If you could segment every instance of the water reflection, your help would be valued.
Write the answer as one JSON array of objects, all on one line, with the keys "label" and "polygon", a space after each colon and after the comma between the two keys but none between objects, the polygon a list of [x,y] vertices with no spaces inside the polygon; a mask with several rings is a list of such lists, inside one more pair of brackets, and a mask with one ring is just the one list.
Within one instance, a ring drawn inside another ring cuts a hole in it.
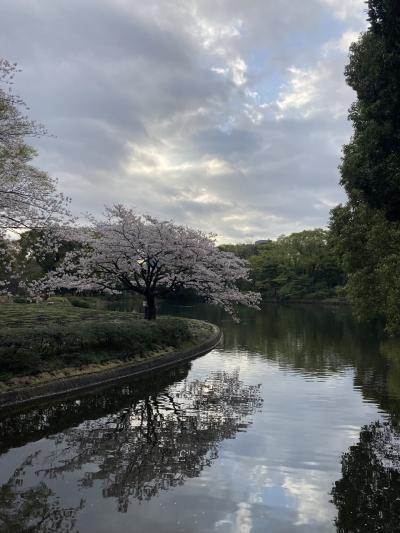
[{"label": "water reflection", "polygon": [[[200,317],[206,319],[208,315],[217,323],[222,324],[224,333],[223,350],[258,354],[278,364],[280,368],[294,370],[305,376],[326,378],[354,368],[354,386],[361,389],[365,399],[379,403],[382,409],[395,415],[400,414],[400,339],[385,339],[380,332],[354,321],[348,308],[311,305],[287,305],[265,304],[261,313],[248,309],[242,309],[240,315],[241,323],[237,325],[231,321],[218,309],[205,306],[193,306],[179,311],[183,314]],[[177,312],[177,308],[165,306],[164,312]]]},{"label": "water reflection", "polygon": [[[293,369],[304,375],[327,377],[344,371],[350,368],[355,370],[354,385],[362,390],[365,399],[379,402],[383,410],[395,414],[400,413],[400,339],[386,340],[380,331],[354,321],[349,308],[338,306],[323,306],[308,304],[288,305],[265,303],[261,312],[245,308],[240,310],[240,325],[236,324],[219,308],[202,304],[182,306],[165,303],[160,304],[160,313],[194,317],[207,320],[222,326],[224,334],[223,347],[225,351],[235,350],[259,354],[285,368]],[[135,306],[129,299],[120,304],[114,302],[114,308],[129,309]]]},{"label": "water reflection", "polygon": [[[71,478],[79,490],[92,489],[100,490],[102,497],[116,499],[118,512],[126,512],[132,499],[148,501],[160,492],[183,484],[186,479],[196,477],[218,457],[218,447],[223,440],[233,438],[238,432],[245,431],[251,421],[249,416],[261,407],[260,386],[247,386],[242,383],[237,370],[232,372],[212,372],[206,379],[182,380],[174,385],[153,387],[152,393],[142,397],[134,385],[127,385],[123,389],[104,392],[101,396],[93,396],[60,404],[56,407],[41,408],[32,412],[31,427],[39,435],[41,431],[52,432],[52,420],[59,431],[59,416],[63,411],[71,421],[79,422],[80,413],[84,413],[85,421],[48,437],[46,445],[26,459],[1,489],[0,498],[0,526],[8,528],[20,520],[35,531],[66,531],[73,527],[75,513],[84,507],[84,498],[76,507],[62,508],[50,484],[56,487]],[[2,428],[3,434],[10,429],[11,419],[6,419]],[[57,529],[49,525],[57,522]],[[43,522],[40,516],[48,517]]]},{"label": "water reflection", "polygon": [[194,316],[210,320],[222,325],[224,334],[223,345],[225,350],[238,350],[265,355],[269,359],[277,362],[280,366],[298,370],[303,374],[324,375],[339,371],[359,363],[369,367],[370,362],[374,360],[379,352],[380,338],[375,331],[354,322],[348,308],[307,305],[289,305],[265,304],[261,313],[250,309],[240,309],[240,325],[235,324],[221,311],[210,306],[194,306],[181,309],[164,305],[163,312]]},{"label": "water reflection", "polygon": [[[187,533],[304,532],[396,531],[400,520],[398,504],[399,485],[400,361],[399,341],[386,341],[375,332],[354,323],[347,309],[308,306],[287,306],[267,305],[262,312],[243,311],[240,325],[232,323],[221,311],[205,306],[163,309],[168,313],[199,317],[222,324],[224,335],[223,347],[191,363],[140,382],[128,382],[113,388],[0,416],[0,482],[5,483],[0,491],[0,530],[27,531],[53,531],[118,532],[130,530],[133,519],[137,532]],[[48,519],[40,524],[40,508]],[[262,381],[262,389],[254,385]]]},{"label": "water reflection", "polygon": [[336,521],[337,531],[341,533],[350,532],[385,532],[392,533],[399,530],[400,510],[400,430],[399,426],[390,421],[381,422],[377,421],[363,427],[360,433],[359,442],[350,448],[342,457],[342,478],[336,482],[332,491],[333,501],[339,511]]},{"label": "water reflection", "polygon": [[7,483],[0,488],[0,525],[4,533],[28,533],[37,531],[46,532],[68,532],[74,530],[77,513],[84,508],[84,502],[82,498],[77,506],[68,508],[62,507],[61,503],[52,490],[42,480],[35,487],[23,488],[25,469],[32,464],[38,454],[38,453],[28,456],[21,466],[17,468]]},{"label": "water reflection", "polygon": [[0,453],[4,453],[10,448],[20,446],[51,434],[59,433],[71,427],[77,426],[88,419],[99,419],[111,413],[118,412],[128,408],[134,403],[149,394],[149,390],[156,395],[161,391],[186,378],[191,367],[189,363],[171,370],[158,373],[156,379],[152,377],[135,381],[126,381],[123,385],[119,383],[113,387],[101,388],[92,393],[59,401],[53,401],[24,409],[18,409],[13,412],[8,410],[0,415]]}]

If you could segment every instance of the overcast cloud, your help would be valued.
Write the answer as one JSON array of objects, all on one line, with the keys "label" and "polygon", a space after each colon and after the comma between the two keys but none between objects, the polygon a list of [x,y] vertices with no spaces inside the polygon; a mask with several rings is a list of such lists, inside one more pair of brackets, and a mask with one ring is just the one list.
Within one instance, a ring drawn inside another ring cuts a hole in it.
[{"label": "overcast cloud", "polygon": [[354,96],[342,77],[349,44],[365,26],[365,6],[363,0],[151,0],[2,0],[0,11],[0,55],[17,62],[23,70],[16,80],[16,89],[30,107],[30,116],[44,123],[54,136],[34,141],[40,152],[38,164],[59,179],[62,190],[72,198],[74,210],[101,213],[105,204],[120,202],[134,206],[137,210],[217,233],[222,241],[248,241],[326,225],[331,207],[344,200],[337,169],[341,147],[351,134],[346,112]]}]

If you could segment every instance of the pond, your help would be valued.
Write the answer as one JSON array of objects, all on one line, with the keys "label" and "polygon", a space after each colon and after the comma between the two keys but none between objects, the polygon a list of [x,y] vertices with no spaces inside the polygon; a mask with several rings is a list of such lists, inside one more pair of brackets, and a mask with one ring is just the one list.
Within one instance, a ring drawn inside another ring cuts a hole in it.
[{"label": "pond", "polygon": [[371,331],[356,325],[346,309],[311,305],[287,306],[270,304],[260,312],[244,311],[237,325],[215,309],[201,306],[175,308],[172,312],[207,319],[221,325],[225,336],[221,346],[204,356],[175,368],[138,381],[132,380],[86,394],[1,414],[0,422],[0,531],[37,531],[185,533],[216,532],[226,533],[291,532],[399,531],[400,507],[400,348],[396,341],[382,341]]}]

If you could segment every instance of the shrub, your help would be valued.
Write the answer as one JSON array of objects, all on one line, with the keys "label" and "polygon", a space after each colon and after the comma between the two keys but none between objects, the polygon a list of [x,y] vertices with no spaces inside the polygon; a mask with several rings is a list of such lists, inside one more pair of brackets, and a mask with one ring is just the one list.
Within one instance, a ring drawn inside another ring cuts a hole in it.
[{"label": "shrub", "polygon": [[100,360],[122,359],[169,346],[177,347],[191,338],[191,333],[187,323],[183,320],[168,318],[152,322],[130,317],[126,320],[83,320],[68,324],[58,323],[21,328],[3,328],[0,332],[0,379],[4,379],[10,375],[33,374],[70,366],[77,366]]},{"label": "shrub", "polygon": [[13,298],[13,302],[19,304],[26,304],[30,303],[29,299],[26,298],[21,296],[16,296]]},{"label": "shrub", "polygon": [[91,303],[83,298],[75,297],[71,297],[70,299],[69,297],[69,301],[74,307],[87,308],[91,308]]}]

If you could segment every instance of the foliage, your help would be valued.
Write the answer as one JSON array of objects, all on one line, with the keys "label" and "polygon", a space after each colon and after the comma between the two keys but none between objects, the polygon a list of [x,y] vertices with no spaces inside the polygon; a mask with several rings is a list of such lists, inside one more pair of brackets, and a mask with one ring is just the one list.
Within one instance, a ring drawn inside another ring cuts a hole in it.
[{"label": "foliage", "polygon": [[350,62],[346,69],[346,81],[357,92],[357,100],[350,109],[349,117],[353,122],[354,134],[349,144],[344,147],[344,155],[341,168],[342,182],[348,194],[348,204],[334,208],[331,214],[332,244],[348,277],[346,293],[357,316],[362,319],[383,321],[389,334],[400,335],[400,278],[399,274],[400,254],[400,117],[398,110],[400,103],[400,42],[398,38],[400,23],[400,4],[394,0],[368,0],[370,27],[350,49]]},{"label": "foliage", "polygon": [[123,291],[131,291],[142,295],[147,299],[148,311],[147,318],[154,319],[156,315],[155,298],[164,296],[181,288],[191,289],[200,296],[232,313],[236,304],[241,304],[256,307],[259,301],[259,294],[249,291],[240,291],[237,285],[240,280],[249,280],[248,264],[231,253],[221,251],[216,247],[212,236],[204,234],[200,231],[177,225],[170,221],[161,221],[149,216],[138,216],[131,210],[119,205],[107,209],[105,220],[92,220],[92,227],[80,232],[80,249],[74,252],[67,253],[61,266],[32,287],[33,292],[54,291],[62,289],[98,292],[113,294]]},{"label": "foliage", "polygon": [[192,333],[187,321],[182,319],[165,317],[156,322],[144,321],[134,314],[101,311],[54,305],[20,305],[5,305],[0,308],[0,320],[3,326],[0,332],[0,379],[6,379],[12,376],[25,375],[65,368],[69,366],[77,366],[111,360],[129,358],[167,347],[178,347],[191,340]]},{"label": "foliage", "polygon": [[16,274],[15,261],[15,243],[8,239],[2,237],[1,232],[0,233],[0,295],[5,292],[15,292],[16,288],[18,285],[18,275]]},{"label": "foliage", "polygon": [[34,229],[23,232],[18,239],[9,239],[0,237],[0,293],[5,292],[10,295],[28,297],[26,286],[32,281],[40,279],[48,272],[54,269],[61,263],[67,252],[75,249],[79,246],[67,236],[66,228],[48,228],[44,230],[38,230]]},{"label": "foliage", "polygon": [[240,244],[229,244],[221,245],[220,248],[222,251],[229,252],[233,253],[240,258],[248,260],[251,257],[257,253],[258,247],[256,244],[238,243]]},{"label": "foliage", "polygon": [[350,202],[345,206],[339,206],[332,211],[331,225],[332,233],[332,244],[348,275],[346,293],[356,315],[362,320],[375,320],[382,319],[386,325],[386,329],[389,334],[400,334],[400,223],[388,221],[381,210],[373,210],[361,202],[357,206]]},{"label": "foliage", "polygon": [[248,253],[251,246],[255,254],[248,257],[251,267],[251,275],[255,282],[256,288],[261,291],[264,297],[280,300],[323,299],[336,296],[336,289],[344,283],[344,276],[341,268],[331,248],[328,231],[321,229],[307,230],[287,236],[281,236],[277,240],[258,245],[232,245],[228,248],[241,256]]},{"label": "foliage", "polygon": [[17,296],[13,298],[13,303],[22,304],[28,304],[30,303],[29,299],[22,296]]},{"label": "foliage", "polygon": [[44,230],[31,229],[22,233],[18,239],[9,239],[0,237],[0,292],[6,292],[13,295],[28,296],[26,289],[27,284],[42,277],[59,266],[68,251],[76,250],[79,245],[67,236],[66,228],[48,228]]},{"label": "foliage", "polygon": [[[36,155],[36,151],[24,141],[27,136],[39,136],[46,133],[44,127],[27,118],[24,113],[27,108],[23,100],[12,91],[13,78],[17,72],[16,65],[0,58],[0,292],[15,292],[19,277],[15,256],[4,250],[9,247],[8,236],[13,232],[19,235],[21,231],[29,228],[46,229],[51,226],[55,228],[60,226],[69,216],[67,208],[68,200],[57,191],[57,182],[52,178],[32,165],[32,160]],[[46,237],[47,245],[53,247],[58,240],[53,232]]]},{"label": "foliage", "polygon": [[341,169],[342,175],[342,182],[351,199],[354,192],[360,192],[362,198],[370,207],[382,209],[389,220],[400,220],[400,117],[399,113],[400,93],[400,41],[398,37],[400,24],[400,3],[396,0],[368,0],[370,28],[350,47],[350,60],[345,72],[347,83],[356,91],[357,100],[350,109],[349,118],[353,121],[354,133],[351,142],[344,147],[344,155]]},{"label": "foliage", "polygon": [[68,252],[77,249],[78,244],[71,239],[69,240],[67,236],[60,234],[54,246],[48,246],[48,231],[37,229],[31,229],[22,233],[18,241],[16,260],[19,268],[23,273],[24,279],[36,279],[53,270],[59,266]]},{"label": "foliage", "polygon": [[44,228],[51,222],[59,222],[63,215],[67,214],[65,206],[66,199],[57,190],[56,181],[30,164],[36,154],[35,150],[25,143],[25,137],[42,135],[46,132],[42,126],[28,119],[23,112],[27,108],[22,99],[12,92],[12,86],[13,78],[17,71],[16,65],[0,58],[0,235],[4,235],[5,230],[19,230],[23,228]]},{"label": "foliage", "polygon": [[69,300],[72,306],[77,307],[86,308],[90,308],[92,307],[91,302],[84,298],[74,297],[70,297]]}]

